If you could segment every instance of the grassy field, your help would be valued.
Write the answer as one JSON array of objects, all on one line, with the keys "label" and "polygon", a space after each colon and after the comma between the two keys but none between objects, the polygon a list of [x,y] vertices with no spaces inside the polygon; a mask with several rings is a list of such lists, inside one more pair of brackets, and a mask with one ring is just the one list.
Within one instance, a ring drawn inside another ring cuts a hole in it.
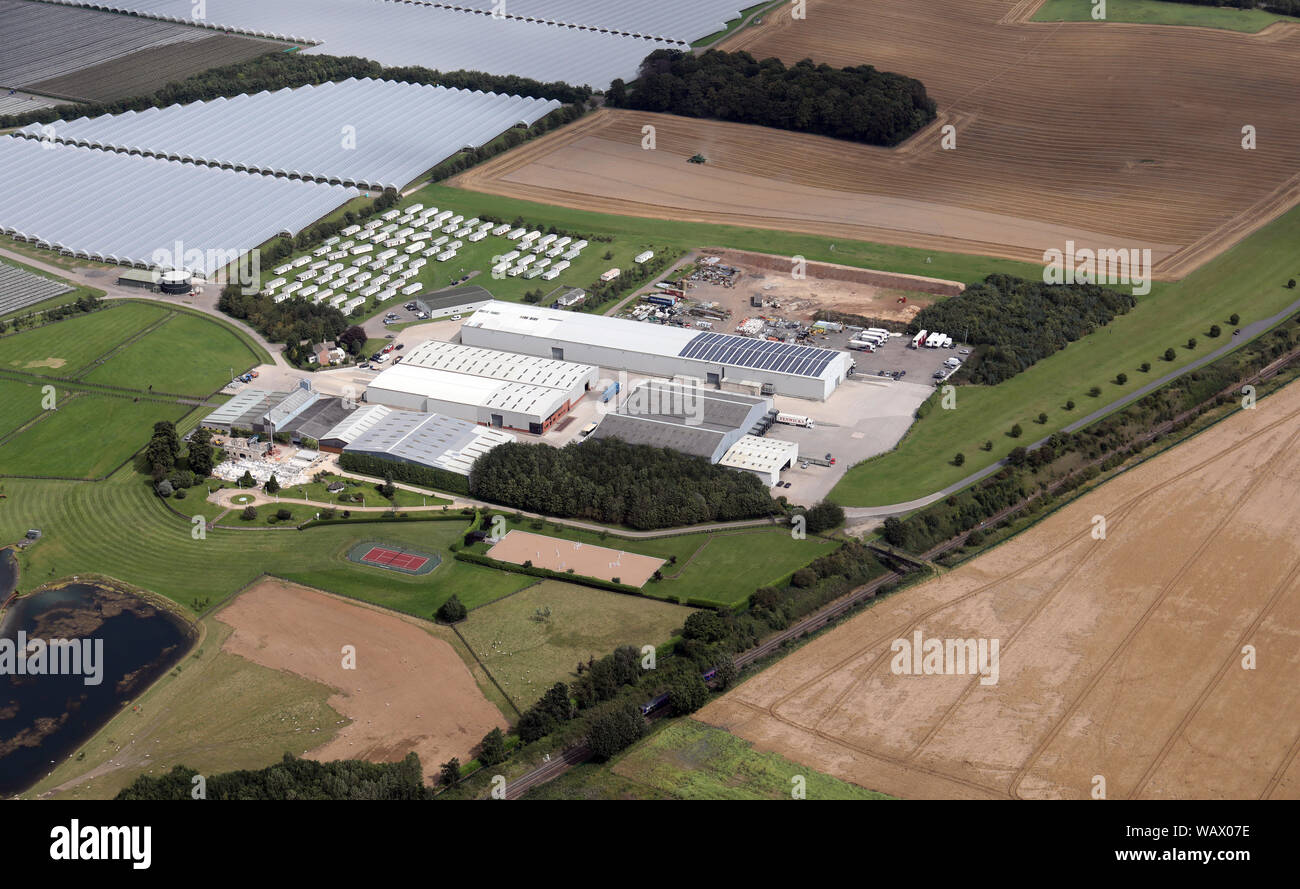
[{"label": "grassy field", "polygon": [[[512,596],[474,610],[458,628],[470,647],[520,708],[531,706],[554,682],[573,680],[577,662],[606,655],[620,645],[662,645],[680,630],[691,609],[636,596],[613,593],[551,580],[537,582],[531,578],[532,585]],[[538,620],[537,610],[550,608],[549,616]]]},{"label": "grassy field", "polygon": [[[379,506],[388,506],[390,502],[379,494],[374,483],[329,474],[323,481],[283,488],[278,495],[282,498],[294,498],[334,504],[341,510],[354,506],[374,507]],[[430,506],[451,503],[447,499],[429,495],[424,495],[398,488],[393,500],[399,509],[410,506]],[[337,494],[332,494],[327,490],[330,484],[336,481],[343,482],[345,490]],[[364,497],[364,502],[345,502],[340,498],[359,494]]]},{"label": "grassy field", "polygon": [[[707,534],[687,534],[661,538],[640,539],[609,536],[548,522],[538,529],[534,519],[516,523],[507,515],[506,529],[514,529],[614,548],[677,561],[663,566],[664,581],[648,581],[642,590],[646,595],[662,599],[689,600],[734,608],[740,605],[759,587],[777,583],[792,572],[834,549],[837,544],[819,537],[794,540],[787,529],[759,528]],[[488,545],[475,545],[475,551],[485,552]]]},{"label": "grassy field", "polygon": [[[1198,26],[1254,33],[1277,21],[1297,21],[1296,18],[1259,9],[1244,10],[1232,8],[1168,2],[1164,0],[1106,0],[1106,21],[1115,22],[1162,25]],[[1032,20],[1044,22],[1075,21],[1092,21],[1092,0],[1047,0]]]},{"label": "grassy field", "polygon": [[[915,424],[895,450],[852,467],[831,493],[831,499],[844,505],[865,506],[883,505],[921,497],[955,482],[1021,446],[1049,434],[1134,389],[1195,359],[1226,341],[1209,339],[1206,332],[1213,323],[1230,335],[1229,315],[1239,313],[1242,325],[1271,316],[1300,297],[1300,290],[1287,290],[1285,283],[1300,272],[1293,246],[1300,241],[1300,208],[1293,210],[1180,281],[1156,285],[1134,310],[997,386],[961,386],[956,392],[956,410],[935,409]],[[1007,435],[1013,424],[1021,424],[1025,436],[1018,440]],[[950,462],[957,451],[966,454],[965,466],[957,467]],[[1127,373],[1128,383],[1122,387],[1113,381],[1118,373]],[[1176,359],[1166,363],[1161,355],[1172,346]],[[1094,384],[1102,390],[1096,399],[1087,393]],[[1077,402],[1073,412],[1063,409],[1067,399]],[[1042,426],[1035,419],[1041,411],[1049,416]],[[1185,348],[1191,337],[1198,339],[1197,349]],[[994,443],[987,453],[980,446],[987,439]],[[1149,373],[1139,371],[1143,361],[1151,364]]]},{"label": "grassy field", "polygon": [[81,392],[70,394],[61,390],[58,394],[58,408],[0,445],[0,474],[56,476],[72,478],[100,478],[124,462],[147,441],[154,423],[161,420],[176,421],[189,410],[182,405]]},{"label": "grassy field", "polygon": [[[525,586],[531,578],[451,560],[447,547],[461,538],[468,521],[318,526],[305,531],[268,529],[258,524],[259,530],[212,530],[199,540],[192,538],[190,521],[167,510],[143,477],[128,468],[99,483],[5,479],[6,498],[0,501],[0,540],[14,541],[35,524],[45,532],[41,543],[21,553],[19,590],[30,590],[51,580],[80,573],[101,573],[168,597],[191,609],[217,605],[264,573],[274,573],[305,584],[428,618],[454,591],[469,605],[487,602]],[[420,578],[347,561],[345,552],[359,541],[372,539],[388,540],[439,553],[444,562],[431,573]]]},{"label": "grassy field", "polygon": [[921,249],[760,229],[604,214],[501,197],[442,185],[428,185],[416,196],[425,203],[513,220],[516,216],[559,228],[592,232],[636,243],[659,243],[684,251],[709,245],[789,256],[800,255],[811,261],[821,261],[968,282],[977,281],[996,272],[1031,277],[1041,276],[1041,266],[981,256],[939,252]]},{"label": "grassy field", "polygon": [[165,317],[168,311],[165,307],[138,302],[127,302],[85,315],[0,338],[0,367],[31,373],[70,377],[87,368],[94,360],[115,348],[126,339]]},{"label": "grassy field", "polygon": [[528,794],[529,799],[648,799],[717,800],[791,800],[796,776],[803,777],[806,800],[885,800],[891,798],[812,770],[776,754],[756,751],[749,743],[726,732],[689,719],[672,720],[606,764],[581,766]]},{"label": "grassy field", "polygon": [[157,391],[204,396],[224,386],[233,376],[261,362],[261,356],[231,329],[196,315],[176,312],[159,327],[131,344],[83,377],[87,381],[144,390],[151,386]]},{"label": "grassy field", "polygon": [[42,411],[42,388],[38,383],[0,378],[0,438],[10,434]]}]

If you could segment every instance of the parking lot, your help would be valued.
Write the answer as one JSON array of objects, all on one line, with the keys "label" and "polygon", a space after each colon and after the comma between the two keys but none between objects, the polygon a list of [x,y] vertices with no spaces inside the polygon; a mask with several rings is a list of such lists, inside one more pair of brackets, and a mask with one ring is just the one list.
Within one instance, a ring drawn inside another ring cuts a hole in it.
[{"label": "parking lot", "polygon": [[[875,377],[902,371],[904,375],[900,378],[905,382],[931,386],[938,381],[933,375],[942,368],[947,372],[953,369],[944,367],[944,362],[953,357],[964,362],[969,353],[969,346],[957,344],[951,349],[908,348],[909,338],[897,335],[873,352],[852,350],[851,354],[857,366],[855,373],[863,377]],[[830,348],[846,348],[851,335],[844,333],[827,336],[816,344]]]}]

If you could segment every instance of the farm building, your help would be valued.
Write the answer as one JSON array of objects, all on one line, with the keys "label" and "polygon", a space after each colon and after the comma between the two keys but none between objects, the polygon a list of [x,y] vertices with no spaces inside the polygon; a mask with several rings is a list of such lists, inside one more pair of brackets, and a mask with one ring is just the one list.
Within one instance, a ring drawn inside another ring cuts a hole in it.
[{"label": "farm building", "polygon": [[481,309],[461,325],[461,341],[465,344],[653,374],[664,377],[689,377],[717,387],[743,383],[767,386],[766,391],[824,401],[848,375],[852,361],[847,353],[810,346],[774,342],[721,333],[706,332],[498,301]]},{"label": "farm building", "polygon": [[394,410],[381,415],[343,449],[344,453],[362,455],[411,464],[442,469],[467,476],[476,458],[499,445],[515,441],[515,436],[495,429],[487,429],[466,421],[443,415]]},{"label": "farm building", "polygon": [[644,381],[633,387],[614,413],[606,414],[590,438],[619,438],[629,443],[670,448],[718,463],[735,443],[756,429],[772,407],[772,399],[662,381]]},{"label": "farm building", "polygon": [[780,472],[792,466],[798,458],[798,445],[794,442],[752,435],[744,435],[733,444],[718,462],[721,465],[740,470],[751,472],[760,477],[769,487],[778,484]]},{"label": "farm building", "polygon": [[474,284],[426,294],[414,300],[420,311],[425,311],[432,319],[455,314],[469,314],[493,301],[493,295],[487,290]]}]

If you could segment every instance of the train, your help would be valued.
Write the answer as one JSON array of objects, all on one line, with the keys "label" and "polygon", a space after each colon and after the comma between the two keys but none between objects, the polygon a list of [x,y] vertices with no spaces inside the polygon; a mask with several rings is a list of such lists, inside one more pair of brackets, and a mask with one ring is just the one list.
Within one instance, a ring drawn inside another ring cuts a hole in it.
[{"label": "train", "polygon": [[[669,702],[670,698],[670,693],[664,692],[654,697],[640,706],[640,711],[643,716],[648,716]],[[702,680],[706,683],[713,681],[717,675],[717,667],[704,671],[701,675]]]}]

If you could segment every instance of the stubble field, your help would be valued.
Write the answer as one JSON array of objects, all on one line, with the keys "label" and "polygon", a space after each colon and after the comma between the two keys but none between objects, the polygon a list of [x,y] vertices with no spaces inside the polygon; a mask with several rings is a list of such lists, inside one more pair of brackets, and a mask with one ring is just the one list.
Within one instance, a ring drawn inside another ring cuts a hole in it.
[{"label": "stubble field", "polygon": [[[1300,798],[1300,691],[1294,682],[1300,663],[1300,548],[1293,531],[1300,519],[1300,386],[1293,385],[1067,506],[1024,534],[942,577],[886,600],[705,707],[700,718],[768,749],[863,786],[906,798],[1088,798],[1102,781],[1108,798]],[[972,674],[900,675],[894,671],[892,643],[918,632],[928,639],[989,639],[1000,643],[997,683],[983,684]],[[1106,523],[1104,539],[1093,536],[1099,515]]]},{"label": "stubble field", "polygon": [[[1204,29],[1085,22],[1043,23],[1028,21],[1038,4],[1005,0],[886,0],[870,4],[809,0],[806,20],[792,21],[784,11],[726,41],[722,48],[795,63],[804,57],[839,66],[865,64],[919,78],[940,107],[940,120],[894,150],[775,130],[619,110],[603,111],[458,176],[451,184],[485,192],[613,213],[766,227],[1034,261],[1071,238],[1081,246],[1150,248],[1160,277],[1178,278],[1300,200],[1300,122],[1290,110],[1300,86],[1300,28],[1276,28],[1259,35]],[[956,149],[941,148],[942,127],[955,126]],[[655,151],[641,148],[645,125],[655,126]],[[1255,127],[1256,148],[1242,149],[1244,126]],[[705,166],[685,163],[697,151],[709,159]]]}]

